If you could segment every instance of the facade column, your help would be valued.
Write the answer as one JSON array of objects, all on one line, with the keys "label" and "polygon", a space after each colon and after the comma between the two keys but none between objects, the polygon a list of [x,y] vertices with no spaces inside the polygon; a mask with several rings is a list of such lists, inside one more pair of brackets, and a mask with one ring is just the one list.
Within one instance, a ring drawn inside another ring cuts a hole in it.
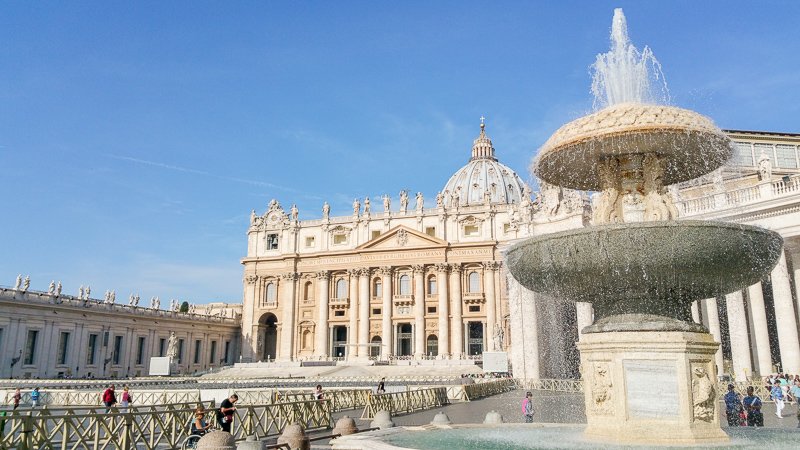
[{"label": "facade column", "polygon": [[784,373],[798,373],[800,369],[800,344],[798,340],[797,324],[792,297],[788,270],[785,257],[782,251],[779,261],[771,274],[773,294],[781,361],[780,371]]},{"label": "facade column", "polygon": [[262,283],[261,278],[253,274],[245,275],[244,297],[242,313],[242,319],[243,341],[249,342],[243,346],[242,357],[247,361],[251,360],[255,361],[261,355],[256,355],[257,342],[258,336],[251,333],[245,333],[245,330],[252,330],[255,326],[258,320],[255,316],[255,311],[259,306],[257,292],[257,283]]},{"label": "facade column", "polygon": [[412,267],[414,280],[414,359],[421,359],[425,352],[425,288],[424,277],[425,269],[424,265],[416,265]]},{"label": "facade column", "polygon": [[440,356],[444,358],[449,356],[450,352],[449,341],[449,310],[448,303],[449,299],[448,278],[449,265],[445,263],[441,263],[435,265],[437,272],[438,320],[438,352]]},{"label": "facade column", "polygon": [[752,373],[752,369],[749,338],[743,298],[741,290],[726,295],[726,307],[728,319],[728,326],[732,356],[733,377],[738,381],[746,381]]},{"label": "facade column", "polygon": [[316,274],[317,280],[317,296],[318,318],[315,330],[315,356],[320,357],[328,357],[329,301],[329,280],[330,276],[327,271],[321,271]]},{"label": "facade column", "polygon": [[500,326],[497,322],[496,306],[495,273],[497,266],[497,262],[492,261],[484,263],[484,290],[486,298],[485,311],[486,309],[486,323],[485,330],[487,346],[485,347],[490,351],[502,352],[503,348],[495,348],[495,339],[496,327]]},{"label": "facade column", "polygon": [[349,316],[349,323],[347,337],[348,345],[346,353],[346,359],[351,360],[355,358],[357,354],[357,341],[358,315],[359,311],[358,304],[358,269],[349,269],[347,272],[349,276],[348,286],[349,286],[348,310]]},{"label": "facade column", "polygon": [[392,267],[381,267],[382,283],[382,346],[381,359],[387,359],[392,353],[393,344],[392,315],[393,294],[392,277],[393,271]]},{"label": "facade column", "polygon": [[357,353],[358,357],[366,359],[369,355],[369,350],[368,346],[369,340],[370,318],[370,288],[370,270],[366,268],[359,269],[359,303],[358,344]]},{"label": "facade column", "polygon": [[772,363],[765,306],[763,295],[762,285],[760,282],[748,287],[748,296],[750,311],[753,327],[752,334],[755,341],[757,367],[759,375],[764,376],[772,373]]},{"label": "facade column", "polygon": [[291,361],[293,358],[293,347],[296,323],[295,318],[295,301],[296,283],[298,279],[298,274],[294,272],[290,272],[282,275],[282,299],[283,305],[281,305],[282,314],[281,335],[279,358],[284,361]]},{"label": "facade column", "polygon": [[450,327],[451,333],[451,352],[454,359],[461,359],[464,352],[464,335],[462,313],[462,274],[463,270],[461,264],[455,263],[451,265],[450,286],[452,293],[450,297],[450,301],[451,323]]},{"label": "facade column", "polygon": [[[721,334],[716,298],[709,298],[704,300],[704,309],[706,312],[707,326],[715,341],[721,344]],[[715,360],[717,367],[717,374],[719,375],[723,373],[723,358],[721,345],[715,354]]]},{"label": "facade column", "polygon": [[700,312],[699,311],[698,301],[693,301],[691,305],[691,313],[693,322],[698,323],[696,324],[701,324]]},{"label": "facade column", "polygon": [[592,304],[587,302],[576,302],[576,313],[577,325],[579,336],[579,340],[582,340],[583,334],[582,329],[592,324],[594,315],[593,308]]}]

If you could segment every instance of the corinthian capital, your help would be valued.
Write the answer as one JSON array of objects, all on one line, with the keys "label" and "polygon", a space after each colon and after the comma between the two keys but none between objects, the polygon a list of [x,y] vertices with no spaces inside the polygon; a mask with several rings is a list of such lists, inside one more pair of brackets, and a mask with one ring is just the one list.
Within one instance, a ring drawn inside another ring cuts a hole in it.
[{"label": "corinthian capital", "polygon": [[390,266],[379,267],[378,272],[382,275],[391,276],[393,272],[393,268]]},{"label": "corinthian capital", "polygon": [[445,263],[436,263],[435,266],[436,271],[445,273],[449,271],[449,264]]},{"label": "corinthian capital", "polygon": [[289,272],[281,275],[281,279],[287,280],[290,281],[295,281],[299,279],[299,274],[295,272]]},{"label": "corinthian capital", "polygon": [[413,265],[412,268],[413,273],[415,274],[424,273],[425,269],[425,266],[423,265]]},{"label": "corinthian capital", "polygon": [[371,273],[371,272],[370,268],[360,268],[359,271],[359,276],[364,277],[369,277]]},{"label": "corinthian capital", "polygon": [[258,276],[251,274],[245,276],[245,280],[248,285],[252,285],[255,284],[258,279]]},{"label": "corinthian capital", "polygon": [[502,263],[498,261],[487,261],[489,262],[484,262],[483,265],[486,270],[494,271],[499,269],[500,268]]},{"label": "corinthian capital", "polygon": [[451,263],[450,266],[450,271],[453,273],[458,273],[458,274],[462,273],[463,269],[463,268],[461,263]]},{"label": "corinthian capital", "polygon": [[354,278],[358,276],[359,274],[359,269],[353,268],[347,270],[347,275],[348,273],[349,277]]},{"label": "corinthian capital", "polygon": [[321,280],[328,280],[330,277],[330,273],[327,271],[320,271],[316,273],[316,277]]}]

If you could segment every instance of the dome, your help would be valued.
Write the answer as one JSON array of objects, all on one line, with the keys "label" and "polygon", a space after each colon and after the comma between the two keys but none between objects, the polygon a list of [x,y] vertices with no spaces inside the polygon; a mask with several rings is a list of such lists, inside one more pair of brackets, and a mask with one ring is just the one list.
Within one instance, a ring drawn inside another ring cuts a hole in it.
[{"label": "dome", "polygon": [[494,150],[491,139],[485,134],[485,125],[482,119],[480,135],[474,141],[472,149],[472,157],[468,163],[452,175],[442,190],[444,203],[448,206],[453,206],[454,194],[457,194],[459,206],[481,205],[485,203],[484,197],[487,192],[491,203],[498,204],[520,203],[521,198],[525,185],[519,176],[511,169],[498,161],[494,154]]}]

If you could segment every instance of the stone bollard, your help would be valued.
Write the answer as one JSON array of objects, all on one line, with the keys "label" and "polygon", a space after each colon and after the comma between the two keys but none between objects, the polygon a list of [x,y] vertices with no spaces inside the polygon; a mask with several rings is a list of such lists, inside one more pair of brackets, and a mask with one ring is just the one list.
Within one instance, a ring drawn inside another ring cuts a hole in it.
[{"label": "stone bollard", "polygon": [[504,422],[502,415],[496,411],[492,410],[486,414],[483,424],[494,425],[503,424]]},{"label": "stone bollard", "polygon": [[376,413],[370,426],[373,428],[378,428],[382,429],[391,428],[395,426],[391,419],[391,415],[389,411],[381,410]]},{"label": "stone bollard", "polygon": [[358,429],[355,423],[355,420],[346,415],[337,420],[335,427],[332,431],[333,434],[339,434],[343,436],[349,435],[358,432]]},{"label": "stone bollard", "polygon": [[240,442],[237,446],[237,450],[264,450],[266,446],[265,442],[261,441],[254,435],[249,435],[244,442]]},{"label": "stone bollard", "polygon": [[432,425],[438,426],[449,425],[452,423],[448,416],[442,411],[441,411],[435,415],[433,419],[430,423]]},{"label": "stone bollard", "polygon": [[302,426],[295,423],[293,423],[286,426],[277,440],[277,444],[287,444],[291,450],[310,450],[310,441]]},{"label": "stone bollard", "polygon": [[223,431],[213,431],[206,434],[197,442],[196,450],[235,450],[236,446],[234,437],[230,433]]}]

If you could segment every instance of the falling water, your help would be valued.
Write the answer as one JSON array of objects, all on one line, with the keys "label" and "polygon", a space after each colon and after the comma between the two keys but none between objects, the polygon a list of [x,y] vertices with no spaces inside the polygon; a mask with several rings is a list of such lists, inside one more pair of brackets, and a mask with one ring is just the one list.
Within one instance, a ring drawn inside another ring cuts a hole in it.
[{"label": "falling water", "polygon": [[660,64],[653,54],[649,47],[645,46],[641,52],[631,43],[627,31],[626,19],[621,8],[617,8],[614,12],[611,34],[611,48],[609,52],[597,55],[596,61],[591,67],[593,80],[591,89],[594,96],[594,108],[598,109],[626,102],[651,103],[664,104],[669,103],[669,93]]}]

